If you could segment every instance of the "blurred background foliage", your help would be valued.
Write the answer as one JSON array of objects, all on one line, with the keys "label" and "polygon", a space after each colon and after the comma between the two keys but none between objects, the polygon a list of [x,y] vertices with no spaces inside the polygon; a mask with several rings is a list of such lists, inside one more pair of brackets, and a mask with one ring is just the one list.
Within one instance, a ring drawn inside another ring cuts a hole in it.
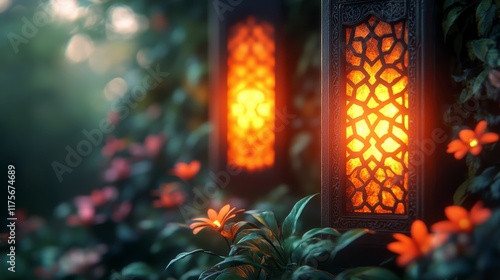
[{"label": "blurred background foliage", "polygon": [[[16,273],[6,275],[14,279],[107,279],[116,272],[139,271],[161,273],[168,261],[181,251],[200,246],[217,252],[221,247],[220,241],[209,233],[202,233],[206,239],[194,238],[188,229],[176,223],[187,223],[188,216],[182,214],[182,205],[195,204],[196,194],[209,181],[207,152],[210,129],[207,106],[210,102],[208,52],[209,35],[207,25],[209,9],[215,9],[211,0],[157,0],[0,0],[0,64],[2,92],[0,96],[0,126],[3,130],[0,161],[2,165],[13,164],[16,168],[16,210],[18,218]],[[288,74],[292,113],[298,116],[290,126],[289,152],[287,162],[293,172],[294,187],[281,185],[264,195],[252,206],[244,197],[227,197],[219,191],[196,211],[205,214],[208,207],[219,207],[228,202],[239,207],[273,210],[281,221],[298,197],[320,191],[319,111],[320,107],[320,0],[286,0],[283,4]],[[191,268],[207,266],[209,259],[195,258],[177,267],[171,276],[178,278]],[[319,226],[319,199],[315,199],[304,220]],[[146,76],[152,81],[142,98],[137,95]],[[78,156],[79,150],[86,151],[89,146],[91,152]],[[105,132],[101,123],[112,125]]]}]

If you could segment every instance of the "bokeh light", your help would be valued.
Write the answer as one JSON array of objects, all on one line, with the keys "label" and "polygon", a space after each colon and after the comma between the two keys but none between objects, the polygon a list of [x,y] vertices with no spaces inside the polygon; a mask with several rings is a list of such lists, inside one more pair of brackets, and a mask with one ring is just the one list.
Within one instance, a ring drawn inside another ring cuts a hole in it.
[{"label": "bokeh light", "polygon": [[105,96],[107,100],[112,101],[123,96],[126,92],[128,88],[127,82],[122,78],[114,78],[107,84],[104,90],[104,96]]},{"label": "bokeh light", "polygon": [[108,26],[108,30],[115,33],[123,35],[131,35],[136,33],[144,29],[145,25],[144,23],[145,21],[143,17],[134,13],[130,7],[126,6],[114,6],[109,9],[108,14],[110,23]]},{"label": "bokeh light", "polygon": [[12,3],[12,0],[0,0],[0,13],[4,12],[5,11],[9,8]]},{"label": "bokeh light", "polygon": [[55,15],[65,20],[72,21],[73,21],[80,17],[81,13],[83,10],[78,4],[77,0],[51,0],[51,7],[54,14]]},{"label": "bokeh light", "polygon": [[86,35],[82,34],[78,34],[73,36],[70,40],[66,49],[66,57],[71,61],[75,63],[83,62],[90,57],[94,50],[94,44],[91,38]]}]

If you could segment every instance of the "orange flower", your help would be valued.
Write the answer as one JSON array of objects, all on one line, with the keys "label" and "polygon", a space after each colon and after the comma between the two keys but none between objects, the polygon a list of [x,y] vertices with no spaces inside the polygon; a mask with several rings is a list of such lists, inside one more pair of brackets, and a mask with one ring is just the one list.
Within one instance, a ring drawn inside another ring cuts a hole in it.
[{"label": "orange flower", "polygon": [[215,210],[211,209],[208,210],[208,218],[196,218],[192,220],[196,222],[193,222],[190,226],[190,228],[193,229],[193,234],[196,234],[205,228],[210,228],[220,233],[226,237],[230,237],[230,231],[223,229],[227,221],[232,218],[238,213],[245,211],[242,209],[238,210],[234,207],[230,209],[230,205],[228,204],[221,208],[221,210],[217,213]]},{"label": "orange flower", "polygon": [[491,214],[491,210],[483,207],[482,202],[477,202],[472,208],[469,212],[461,206],[449,206],[445,208],[445,214],[449,220],[437,222],[432,226],[432,230],[436,232],[452,233],[463,232],[468,232],[472,231],[473,227],[480,224],[484,222],[489,218]]},{"label": "orange flower", "polygon": [[393,234],[393,237],[398,240],[387,245],[388,250],[393,252],[399,254],[397,261],[398,265],[402,266],[406,266],[416,259],[428,253],[436,244],[436,240],[434,236],[429,233],[427,227],[423,221],[419,220],[415,220],[411,227],[411,238],[405,235],[400,233]]},{"label": "orange flower", "polygon": [[182,162],[176,163],[173,170],[172,171],[173,174],[186,181],[191,179],[199,172],[201,165],[199,161],[198,160],[194,160],[189,163],[190,164]]},{"label": "orange flower", "polygon": [[153,201],[153,206],[157,208],[163,208],[161,207],[170,208],[177,207],[185,202],[186,197],[185,193],[181,189],[179,183],[164,183],[160,188],[160,190],[155,190],[151,193],[156,196],[160,196],[158,200]]},{"label": "orange flower", "polygon": [[459,139],[454,140],[449,143],[447,151],[449,153],[454,153],[455,159],[461,159],[469,152],[476,157],[482,150],[482,145],[497,142],[499,139],[499,134],[491,132],[485,133],[487,123],[485,120],[481,120],[476,126],[474,131],[469,129],[464,129],[459,132]]}]

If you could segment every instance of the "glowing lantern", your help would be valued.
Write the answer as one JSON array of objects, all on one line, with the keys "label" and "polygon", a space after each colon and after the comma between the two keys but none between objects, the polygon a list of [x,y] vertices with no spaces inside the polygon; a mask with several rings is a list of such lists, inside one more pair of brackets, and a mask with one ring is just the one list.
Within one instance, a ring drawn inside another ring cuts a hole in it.
[{"label": "glowing lantern", "polygon": [[219,10],[213,10],[211,20],[213,24],[210,35],[211,40],[212,76],[211,120],[214,124],[211,141],[211,164],[214,172],[224,172],[229,169],[238,171],[227,172],[230,176],[230,185],[239,188],[238,193],[253,192],[256,196],[255,187],[267,188],[279,182],[281,171],[280,158],[284,157],[283,133],[282,125],[276,116],[276,112],[284,108],[281,84],[280,57],[277,50],[279,42],[278,17],[280,8],[277,1],[268,2],[260,1],[246,1],[225,12],[222,18]]},{"label": "glowing lantern", "polygon": [[431,112],[424,112],[423,108],[429,106],[430,99],[425,97],[432,93],[431,84],[433,70],[423,58],[423,54],[432,59],[430,48],[424,44],[432,41],[432,36],[424,37],[423,25],[428,24],[434,28],[429,16],[424,20],[422,11],[427,9],[430,15],[434,3],[410,0],[371,1],[323,0],[322,49],[323,60],[322,77],[322,167],[322,215],[324,225],[343,229],[357,227],[364,227],[381,231],[396,231],[407,230],[413,220],[424,215],[423,206],[424,185],[429,188],[432,183],[429,176],[423,177],[424,166],[429,168],[428,158],[422,157],[417,146],[430,130],[430,123],[424,117],[426,113],[430,118]]}]

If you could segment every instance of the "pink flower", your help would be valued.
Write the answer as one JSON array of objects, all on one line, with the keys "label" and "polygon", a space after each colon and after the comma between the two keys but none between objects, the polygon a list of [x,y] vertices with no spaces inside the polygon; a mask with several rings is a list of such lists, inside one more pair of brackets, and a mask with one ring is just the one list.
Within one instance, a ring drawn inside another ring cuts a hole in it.
[{"label": "pink flower", "polygon": [[201,167],[201,165],[199,161],[198,160],[194,160],[189,163],[180,162],[175,164],[174,168],[171,172],[183,180],[187,181],[190,180],[197,175]]},{"label": "pink flower", "polygon": [[132,208],[132,204],[128,201],[124,201],[115,209],[112,215],[112,218],[114,222],[119,222],[126,218],[130,213]]},{"label": "pink flower", "polygon": [[120,157],[118,157],[112,160],[110,168],[107,169],[105,173],[105,179],[109,182],[111,182],[123,179],[129,176],[131,169],[130,165],[127,159]]},{"label": "pink flower", "polygon": [[144,142],[144,146],[149,156],[152,157],[156,156],[161,150],[164,146],[166,139],[166,138],[165,134],[161,133],[160,134],[154,135],[150,135],[146,137]]},{"label": "pink flower", "polygon": [[58,262],[59,273],[63,275],[74,274],[80,274],[84,273],[91,267],[96,264],[100,261],[103,254],[107,251],[107,247],[104,245],[100,245],[90,249],[82,249],[78,248],[70,250],[63,255],[61,257]]},{"label": "pink flower", "polygon": [[94,205],[90,197],[88,196],[80,196],[75,198],[75,204],[77,208],[77,215],[71,215],[66,218],[66,223],[71,226],[87,226],[104,222],[104,217],[101,215],[96,215]]},{"label": "pink flower", "polygon": [[107,120],[109,124],[113,125],[117,125],[119,123],[120,119],[120,117],[118,113],[114,111],[110,111],[107,116]]},{"label": "pink flower", "polygon": [[122,139],[117,139],[112,136],[108,136],[110,137],[107,137],[105,146],[102,148],[101,152],[103,156],[107,158],[111,158],[114,154],[121,151],[125,149],[126,145],[126,141]]},{"label": "pink flower", "polygon": [[145,147],[140,144],[136,143],[134,143],[130,145],[128,150],[132,156],[138,158],[142,158],[146,156],[147,154]]},{"label": "pink flower", "polygon": [[100,190],[93,190],[90,195],[90,198],[92,202],[95,206],[101,206],[107,202],[114,200],[118,195],[118,192],[116,188],[112,186],[108,186]]}]

